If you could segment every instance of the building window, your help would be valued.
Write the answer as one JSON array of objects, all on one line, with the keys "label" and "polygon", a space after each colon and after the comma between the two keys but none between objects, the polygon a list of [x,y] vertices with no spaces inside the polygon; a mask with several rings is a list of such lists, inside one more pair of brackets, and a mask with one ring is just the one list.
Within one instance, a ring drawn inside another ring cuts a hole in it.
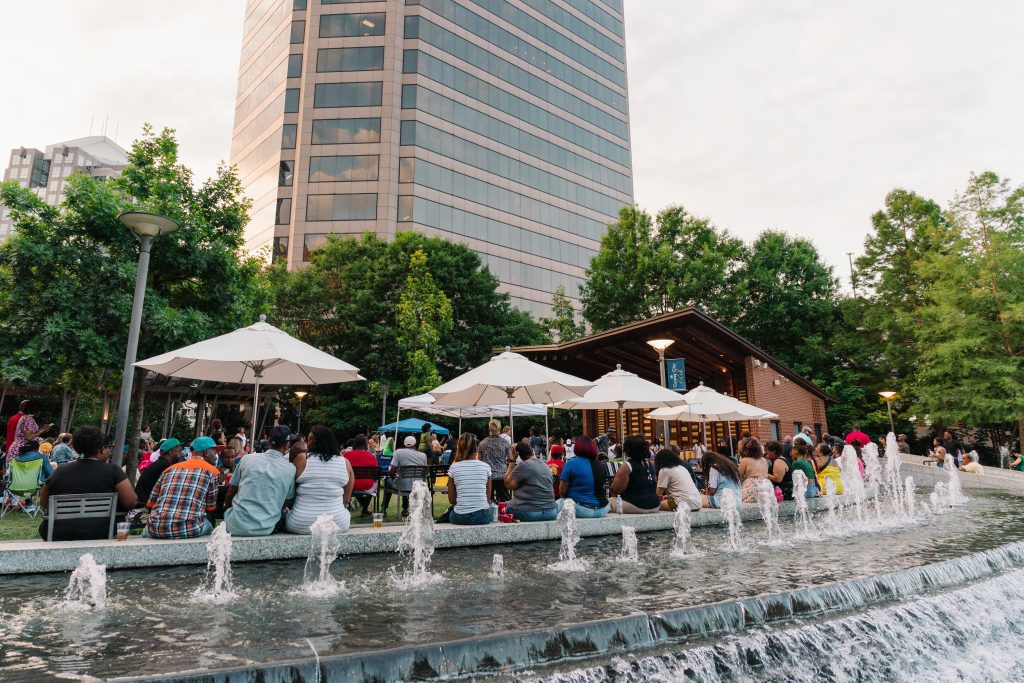
[{"label": "building window", "polygon": [[415,170],[415,158],[409,157],[400,158],[399,177],[399,183],[407,183],[414,182]]},{"label": "building window", "polygon": [[314,95],[314,108],[380,106],[382,101],[382,82],[358,82],[356,83],[325,83],[316,85]]},{"label": "building window", "polygon": [[299,111],[299,100],[300,88],[290,88],[285,91],[285,102],[284,113],[295,113]]},{"label": "building window", "polygon": [[302,72],[302,54],[290,54],[288,60],[287,73],[287,77],[290,78],[300,77]]},{"label": "building window", "polygon": [[314,252],[326,245],[328,237],[328,234],[305,234],[303,242],[303,261],[310,261]]},{"label": "building window", "polygon": [[361,220],[371,220],[376,219],[377,205],[377,194],[308,195],[307,199],[306,221]]},{"label": "building window", "polygon": [[359,156],[339,156],[313,157],[310,161],[309,182],[333,182],[374,181],[378,180],[379,164],[379,155],[361,155]]},{"label": "building window", "polygon": [[307,0],[293,0],[293,11],[301,11],[307,9]]},{"label": "building window", "polygon": [[290,187],[293,183],[295,160],[281,160],[279,166],[279,186],[284,187]]},{"label": "building window", "polygon": [[781,434],[781,422],[777,420],[772,420],[770,424],[771,424],[771,439],[776,441],[780,441],[782,437]]},{"label": "building window", "polygon": [[275,224],[280,225],[286,225],[290,223],[291,202],[291,198],[286,197],[284,198],[278,198],[277,200]]},{"label": "building window", "polygon": [[822,423],[814,423],[814,429],[816,437],[816,441],[820,443],[822,436],[823,432]]},{"label": "building window", "polygon": [[297,124],[284,124],[282,128],[282,149],[293,149],[296,147],[297,137]]},{"label": "building window", "polygon": [[351,119],[319,119],[313,121],[312,132],[312,144],[376,143],[380,141],[381,135],[381,118],[353,118]]},{"label": "building window", "polygon": [[317,55],[317,72],[341,72],[379,70],[383,69],[384,63],[384,47],[352,47],[350,48],[331,48],[319,49]]},{"label": "building window", "polygon": [[289,238],[286,236],[282,237],[275,237],[273,241],[272,254],[272,262],[275,262],[281,259],[287,259],[288,253]]},{"label": "building window", "polygon": [[352,14],[330,14],[321,16],[319,37],[323,38],[340,37],[379,36],[384,35],[385,27],[385,13],[354,13]]},{"label": "building window", "polygon": [[794,430],[793,434],[798,434],[802,432],[803,428],[803,424],[802,422],[794,421],[793,426]]},{"label": "building window", "polygon": [[413,219],[413,215],[414,197],[409,195],[398,196],[398,207],[397,222],[411,222]]},{"label": "building window", "polygon": [[291,25],[290,44],[300,44],[304,42],[305,22],[304,20],[294,20]]}]

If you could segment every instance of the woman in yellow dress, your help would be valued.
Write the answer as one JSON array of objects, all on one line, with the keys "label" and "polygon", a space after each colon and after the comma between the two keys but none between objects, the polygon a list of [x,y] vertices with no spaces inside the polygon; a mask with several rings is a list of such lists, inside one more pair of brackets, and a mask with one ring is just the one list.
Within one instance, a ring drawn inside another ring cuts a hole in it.
[{"label": "woman in yellow dress", "polygon": [[840,469],[837,462],[834,457],[832,449],[830,445],[826,443],[821,443],[816,447],[813,458],[815,467],[817,474],[817,479],[820,491],[820,495],[826,495],[828,491],[826,484],[829,480],[834,482],[835,490],[835,494],[840,495],[844,492],[840,474]]}]

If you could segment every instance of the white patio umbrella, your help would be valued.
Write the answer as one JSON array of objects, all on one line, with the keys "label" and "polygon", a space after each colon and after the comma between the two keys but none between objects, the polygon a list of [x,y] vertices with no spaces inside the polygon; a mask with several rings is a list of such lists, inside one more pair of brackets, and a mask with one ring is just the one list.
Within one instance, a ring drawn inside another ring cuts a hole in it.
[{"label": "white patio umbrella", "polygon": [[[648,414],[648,419],[657,420],[672,420],[684,422],[699,422],[703,425],[707,421],[721,421],[725,422],[755,419],[768,419],[778,417],[775,413],[759,408],[717,391],[700,383],[697,387],[681,396],[686,404],[673,407],[660,408]],[[730,437],[730,452],[732,452],[732,441]]]},{"label": "white patio umbrella", "polygon": [[[506,411],[508,407],[504,404],[488,406],[462,407],[438,404],[432,394],[421,394],[421,395],[405,398],[398,401],[398,418],[402,409],[412,410],[424,413],[459,418],[459,434],[461,435],[462,418],[488,418]],[[516,416],[532,416],[547,415],[547,406],[540,404],[518,404],[512,406],[512,413]]]},{"label": "white patio umbrella", "polygon": [[261,315],[258,323],[232,332],[137,362],[135,366],[160,373],[166,376],[254,385],[253,438],[258,438],[256,421],[260,385],[318,385],[363,380],[355,367],[291,336],[266,322],[266,315]]},{"label": "white patio umbrella", "polygon": [[634,373],[622,370],[621,365],[617,365],[615,370],[604,375],[596,381],[595,386],[578,399],[569,399],[555,404],[554,408],[573,409],[618,409],[621,432],[621,438],[625,438],[625,428],[623,420],[623,410],[671,407],[684,404],[685,400],[681,394],[641,378]]},{"label": "white patio umbrella", "polygon": [[552,404],[566,399],[579,397],[594,386],[593,382],[551,369],[530,360],[506,347],[504,352],[475,368],[429,392],[440,404],[463,407],[489,406],[504,402],[507,406],[510,428],[513,424],[513,404]]}]

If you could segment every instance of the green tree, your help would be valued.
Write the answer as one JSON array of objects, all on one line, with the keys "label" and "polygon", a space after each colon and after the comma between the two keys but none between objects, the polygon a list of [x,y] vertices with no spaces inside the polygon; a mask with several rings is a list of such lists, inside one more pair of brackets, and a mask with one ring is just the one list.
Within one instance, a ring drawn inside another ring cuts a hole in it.
[{"label": "green tree", "polygon": [[130,150],[128,166],[118,180],[104,181],[79,173],[70,179],[60,208],[48,207],[29,190],[11,181],[0,186],[0,201],[10,210],[16,231],[0,248],[0,374],[27,384],[96,390],[97,383],[112,388],[118,386],[126,346],[139,244],[116,217],[126,210],[144,210],[168,216],[182,224],[179,231],[157,239],[152,252],[139,349],[142,359],[251,323],[268,296],[260,283],[260,263],[242,256],[241,247],[249,206],[234,170],[222,165],[214,177],[195,187],[192,172],[178,161],[178,145],[172,129],[155,132],[148,124]]},{"label": "green tree", "polygon": [[[347,360],[379,385],[388,384],[393,414],[393,399],[415,393],[405,353],[396,353],[399,332],[398,305],[416,251],[422,251],[436,287],[450,298],[452,326],[450,334],[441,333],[440,351],[433,361],[443,381],[487,360],[494,349],[502,346],[538,343],[544,340],[543,330],[525,313],[512,307],[508,295],[497,292],[498,282],[466,246],[405,231],[389,243],[369,233],[357,238],[333,238],[313,255],[310,265],[300,271],[288,272],[278,265],[269,273],[275,298],[271,321],[288,329],[306,341]],[[356,383],[318,388],[307,400],[310,418],[349,435],[378,425],[381,407],[377,394]]]},{"label": "green tree", "polygon": [[634,206],[621,209],[619,222],[611,225],[602,240],[599,252],[592,260],[581,289],[584,317],[596,332],[688,306],[696,306],[718,316],[729,315],[735,308],[735,271],[744,250],[742,242],[717,228],[706,219],[695,216],[679,206],[672,206],[659,213],[655,224],[648,213]]},{"label": "green tree", "polygon": [[440,356],[442,336],[448,337],[453,325],[451,302],[442,290],[437,287],[427,267],[427,257],[423,249],[418,249],[410,256],[409,273],[397,304],[397,332],[396,341],[400,347],[405,349],[409,370],[407,382],[409,391],[416,394],[424,393],[442,383],[434,359]]},{"label": "green tree", "polygon": [[582,322],[577,322],[575,309],[571,301],[567,296],[563,285],[559,285],[552,296],[552,317],[545,317],[540,320],[540,324],[550,333],[553,340],[562,343],[577,339],[585,335],[586,331]]}]

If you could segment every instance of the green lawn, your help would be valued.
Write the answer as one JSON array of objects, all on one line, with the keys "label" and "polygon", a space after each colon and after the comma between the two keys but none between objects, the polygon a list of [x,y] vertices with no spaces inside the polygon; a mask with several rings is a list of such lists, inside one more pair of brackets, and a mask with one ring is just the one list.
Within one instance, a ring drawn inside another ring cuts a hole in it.
[{"label": "green lawn", "polygon": [[[33,519],[20,512],[12,512],[0,520],[0,541],[29,540],[39,540],[37,530],[40,522],[46,517],[41,513]],[[400,500],[398,496],[394,496],[390,503],[390,508],[385,517],[385,522],[394,522],[401,521],[399,514],[400,508]],[[449,506],[446,494],[435,494],[433,504],[435,518],[447,510]],[[358,517],[358,511],[352,516],[352,525],[368,525],[372,523],[372,517]]]}]

